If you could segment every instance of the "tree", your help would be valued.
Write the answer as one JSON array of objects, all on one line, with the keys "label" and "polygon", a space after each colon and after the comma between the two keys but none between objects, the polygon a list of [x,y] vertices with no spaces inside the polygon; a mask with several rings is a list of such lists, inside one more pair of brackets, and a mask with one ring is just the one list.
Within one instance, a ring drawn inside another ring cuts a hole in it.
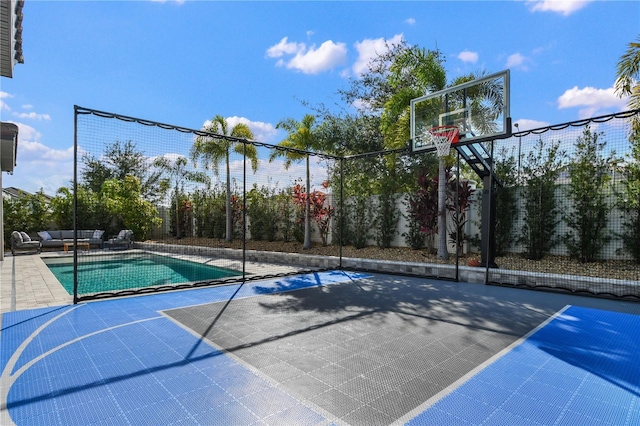
[{"label": "tree", "polygon": [[[620,97],[629,96],[629,101],[628,105],[630,109],[640,109],[640,35],[637,42],[630,42],[626,51],[620,59],[617,65],[617,79],[615,83],[615,91]],[[637,118],[635,123],[638,123]]]},{"label": "tree", "polygon": [[205,183],[209,180],[205,173],[199,172],[194,172],[186,169],[188,162],[187,158],[180,156],[173,161],[165,156],[155,158],[153,165],[161,170],[163,174],[168,175],[168,185],[174,185],[176,210],[176,238],[181,239],[179,213],[179,189],[185,180],[193,182]]},{"label": "tree", "polygon": [[495,230],[496,250],[496,255],[504,255],[511,246],[514,239],[514,224],[518,215],[517,201],[518,191],[518,171],[516,158],[513,153],[509,153],[507,149],[503,147],[494,160],[494,169],[497,177],[502,184],[502,187],[498,189],[496,196],[496,226]]},{"label": "tree", "polygon": [[86,154],[81,158],[85,166],[81,172],[81,184],[95,193],[99,193],[102,189],[102,185],[109,179],[117,179],[122,180],[128,175],[136,177],[140,182],[142,196],[149,201],[158,202],[166,192],[166,188],[161,185],[161,172],[150,170],[148,159],[142,151],[138,151],[134,142],[130,140],[125,142],[118,141],[106,146],[102,157],[98,159],[94,156]]},{"label": "tree", "polygon": [[[315,119],[314,115],[306,114],[300,122],[290,118],[280,121],[276,126],[276,128],[285,130],[289,136],[277,145],[289,149],[285,150],[273,150],[268,161],[272,161],[277,157],[282,156],[286,157],[285,168],[288,169],[293,161],[298,161],[304,158],[306,162],[306,184],[305,193],[309,194],[311,190],[310,185],[310,176],[309,151],[315,149],[319,144],[319,140],[316,135],[314,125]],[[303,249],[311,249],[310,207],[310,197],[307,195],[305,203],[304,240]]]},{"label": "tree", "polygon": [[210,123],[204,126],[203,130],[210,134],[197,137],[191,149],[191,157],[194,163],[199,159],[203,159],[203,167],[212,169],[215,175],[219,176],[219,163],[224,160],[226,168],[226,241],[233,241],[233,224],[231,200],[231,182],[229,157],[231,148],[235,152],[246,156],[251,162],[251,167],[255,174],[258,167],[257,151],[254,145],[246,143],[240,143],[236,139],[253,140],[254,135],[246,124],[238,123],[229,131],[227,120],[220,115],[216,115]]},{"label": "tree", "polygon": [[[101,191],[95,192],[85,187],[78,185],[77,190],[77,229],[103,229],[110,232],[111,219],[109,216]],[[62,187],[58,189],[55,197],[51,200],[52,219],[60,229],[73,229],[74,206],[74,194],[72,189],[66,187]]]},{"label": "tree", "polygon": [[524,190],[525,212],[523,231],[521,242],[525,245],[526,255],[531,260],[541,260],[558,242],[556,234],[556,227],[559,222],[558,216],[560,212],[556,195],[556,181],[560,173],[565,156],[564,152],[559,150],[560,142],[554,143],[546,149],[543,142],[540,138],[534,149],[528,155],[523,166],[523,171],[525,182]]},{"label": "tree", "polygon": [[127,175],[123,180],[111,179],[104,182],[102,189],[102,193],[105,198],[105,202],[110,215],[123,224],[124,227],[133,231],[135,237],[139,240],[144,240],[153,226],[161,223],[156,207],[150,202],[143,198],[140,182],[135,176]]},{"label": "tree", "polygon": [[565,220],[571,231],[566,234],[565,241],[570,253],[582,262],[592,262],[597,261],[601,250],[610,239],[606,229],[610,207],[607,202],[605,188],[610,179],[610,174],[613,164],[613,157],[604,158],[603,153],[606,143],[599,140],[604,133],[592,132],[587,124],[581,136],[577,138],[575,146],[576,150],[568,169],[570,180],[567,193],[568,199],[572,201],[573,210],[570,215],[565,215]]},{"label": "tree", "polygon": [[640,264],[640,131],[632,132],[630,140],[632,151],[626,156],[626,160],[621,168],[622,179],[621,184],[622,188],[616,195],[617,205],[622,214],[623,231],[618,235],[622,240],[624,248],[631,254],[636,263]]}]

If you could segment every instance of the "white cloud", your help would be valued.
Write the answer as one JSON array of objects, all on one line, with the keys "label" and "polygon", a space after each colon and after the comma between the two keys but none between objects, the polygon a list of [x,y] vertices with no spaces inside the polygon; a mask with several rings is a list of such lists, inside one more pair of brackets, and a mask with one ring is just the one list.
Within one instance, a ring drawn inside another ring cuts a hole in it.
[{"label": "white cloud", "polygon": [[405,20],[405,24],[406,23],[409,25],[414,25],[416,24],[416,20],[413,18],[409,18]]},{"label": "white cloud", "polygon": [[615,90],[613,86],[606,89],[600,89],[592,87],[579,88],[576,86],[565,91],[558,99],[558,109],[573,108],[581,108],[578,115],[582,118],[591,117],[598,114],[603,110],[612,109],[616,111],[620,111],[625,109],[627,104],[628,99],[619,97],[615,94]]},{"label": "white cloud", "polygon": [[294,58],[291,59],[287,65],[287,68],[298,70],[306,74],[315,74],[332,69],[345,63],[347,59],[347,49],[345,43],[336,43],[329,40],[322,43],[316,50],[314,46],[307,49],[303,50],[297,52]]},{"label": "white cloud", "polygon": [[305,44],[301,43],[300,44],[288,41],[288,37],[284,37],[280,42],[273,46],[267,49],[267,56],[273,58],[277,58],[281,57],[285,55],[292,55],[305,48]]},{"label": "white cloud", "polygon": [[[524,131],[539,128],[549,126],[550,123],[547,122],[528,119],[519,119],[513,123],[514,125],[512,131],[517,132]],[[514,126],[518,123],[518,127]]]},{"label": "white cloud", "polygon": [[362,99],[356,99],[352,104],[352,105],[356,110],[361,111],[367,111],[371,109],[371,104],[368,102]]},{"label": "white cloud", "polygon": [[403,34],[397,34],[388,40],[383,38],[373,39],[365,39],[360,42],[355,42],[355,47],[358,53],[358,58],[352,67],[353,73],[359,76],[365,73],[369,70],[369,64],[371,60],[380,55],[387,52],[390,46],[398,44],[402,42],[403,38]]},{"label": "white cloud", "polygon": [[13,97],[14,96],[4,91],[0,91],[0,110],[5,110],[9,111],[11,109],[8,104],[4,101],[2,100],[4,99]]},{"label": "white cloud", "polygon": [[22,105],[22,108],[25,109],[32,109],[33,107],[33,105],[29,104],[26,104]]},{"label": "white cloud", "polygon": [[[347,49],[344,43],[335,43],[331,40],[323,42],[317,49],[315,45],[309,47],[304,43],[289,42],[288,37],[284,37],[281,41],[267,50],[267,56],[273,58],[281,58],[276,62],[276,66],[292,69],[308,74],[315,74],[329,70],[345,63],[347,58]],[[294,56],[286,61],[283,56]],[[311,35],[308,31],[307,35]]]},{"label": "white cloud", "polygon": [[24,113],[20,113],[14,112],[13,115],[19,118],[24,119],[29,119],[41,121],[44,120],[44,121],[48,121],[52,118],[47,114],[39,114],[34,112]]},{"label": "white cloud", "polygon": [[458,54],[457,58],[464,62],[475,63],[478,61],[479,56],[477,52],[473,52],[466,50],[464,50]]},{"label": "white cloud", "polygon": [[253,133],[255,142],[256,141],[269,143],[274,141],[273,140],[278,131],[275,126],[270,123],[261,122],[257,121],[252,121],[244,117],[231,116],[226,119],[230,129],[239,123],[243,123],[247,125]]},{"label": "white cloud", "polygon": [[530,61],[527,57],[519,53],[515,53],[508,56],[506,64],[506,68],[519,68],[526,71],[528,68],[527,63]]},{"label": "white cloud", "polygon": [[[247,125],[254,135],[254,140],[258,142],[272,143],[278,131],[273,124],[257,121],[252,121],[244,117],[233,116],[225,118],[228,128],[229,133],[237,124],[242,123]],[[201,127],[204,129],[210,127],[212,122],[211,120],[206,120]]]},{"label": "white cloud", "polygon": [[560,14],[564,16],[567,16],[581,9],[594,0],[529,0],[525,3],[531,12],[551,12]]}]

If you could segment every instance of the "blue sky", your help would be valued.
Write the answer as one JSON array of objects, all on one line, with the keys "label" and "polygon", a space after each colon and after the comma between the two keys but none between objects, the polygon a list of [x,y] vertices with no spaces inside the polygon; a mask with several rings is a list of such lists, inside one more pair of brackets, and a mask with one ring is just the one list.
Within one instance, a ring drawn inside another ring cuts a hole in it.
[{"label": "blue sky", "polygon": [[299,119],[311,111],[300,102],[333,104],[341,101],[336,91],[349,86],[349,78],[357,78],[371,57],[384,46],[383,40],[405,39],[410,45],[439,50],[445,55],[448,80],[470,72],[511,70],[511,117],[524,129],[626,110],[626,102],[613,93],[617,61],[640,32],[640,1],[515,1],[307,2],[121,1],[26,1],[24,6],[23,43],[25,63],[15,66],[13,79],[0,79],[0,118],[19,125],[18,164],[13,175],[3,175],[3,184],[34,192],[41,188],[51,194],[71,180],[73,153],[73,105],[80,106],[198,129],[209,119],[220,113],[232,123],[247,121],[259,141],[276,144],[286,136],[274,128],[277,122],[288,117]]}]

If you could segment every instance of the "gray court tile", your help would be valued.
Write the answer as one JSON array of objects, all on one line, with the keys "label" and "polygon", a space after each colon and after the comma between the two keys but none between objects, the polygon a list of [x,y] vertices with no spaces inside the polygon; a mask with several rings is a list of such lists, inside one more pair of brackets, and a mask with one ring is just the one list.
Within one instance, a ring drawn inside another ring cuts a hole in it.
[{"label": "gray court tile", "polygon": [[324,393],[331,389],[331,386],[309,375],[305,374],[303,375],[294,377],[284,382],[283,385],[288,388],[293,390],[296,394],[306,398],[312,398]]},{"label": "gray court tile", "polygon": [[316,369],[308,374],[334,387],[342,384],[360,375],[354,371],[336,364],[330,364],[318,369]]},{"label": "gray court tile", "polygon": [[361,426],[384,425],[391,424],[394,418],[380,411],[369,406],[362,406],[344,417],[343,419],[349,424],[353,426]]},{"label": "gray court tile", "polygon": [[330,390],[319,395],[315,403],[320,407],[330,412],[338,417],[343,417],[365,404],[362,402],[336,389],[330,389]]}]

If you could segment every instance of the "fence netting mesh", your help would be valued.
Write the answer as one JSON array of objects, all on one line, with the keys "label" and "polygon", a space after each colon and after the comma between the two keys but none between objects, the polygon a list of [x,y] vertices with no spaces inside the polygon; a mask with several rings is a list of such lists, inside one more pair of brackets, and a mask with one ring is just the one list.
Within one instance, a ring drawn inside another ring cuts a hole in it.
[{"label": "fence netting mesh", "polygon": [[[49,260],[67,272],[65,286],[72,291],[77,279],[77,300],[225,283],[329,269],[354,269],[466,280],[507,285],[551,288],[618,297],[640,297],[639,143],[629,122],[639,114],[635,111],[515,133],[510,138],[481,144],[492,173],[480,175],[455,148],[446,159],[446,227],[438,220],[438,159],[435,152],[414,153],[404,150],[336,156],[271,145],[222,132],[195,130],[76,107],[76,187],[69,191],[69,214],[61,229],[76,229],[76,254]],[[440,240],[446,239],[446,254],[438,251]],[[73,224],[73,202],[77,207]]]}]

